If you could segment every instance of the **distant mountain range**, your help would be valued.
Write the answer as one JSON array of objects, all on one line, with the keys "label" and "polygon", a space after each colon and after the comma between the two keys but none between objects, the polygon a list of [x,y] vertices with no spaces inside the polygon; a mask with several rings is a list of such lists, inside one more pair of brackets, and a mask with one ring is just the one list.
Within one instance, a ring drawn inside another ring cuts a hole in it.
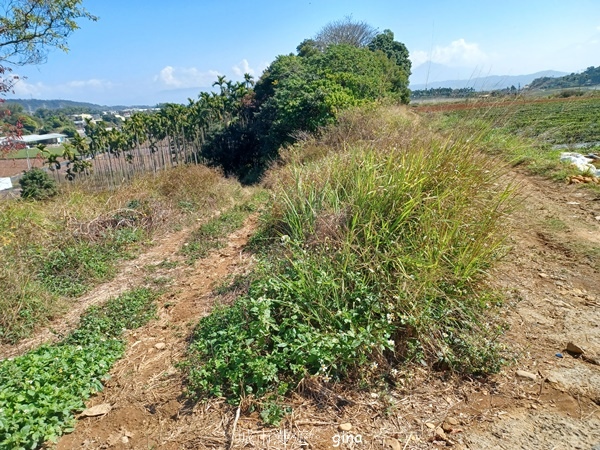
[{"label": "distant mountain range", "polygon": [[32,113],[41,108],[53,110],[53,109],[68,108],[85,110],[91,112],[114,111],[137,108],[142,109],[147,109],[151,106],[140,105],[132,106],[119,105],[109,106],[90,103],[56,99],[56,100],[24,99],[7,99],[4,101],[6,104],[15,103],[22,105],[27,112]]},{"label": "distant mountain range", "polygon": [[410,79],[410,89],[413,90],[444,88],[461,89],[459,88],[472,88],[478,91],[487,90],[492,90],[508,88],[512,86],[523,88],[535,79],[545,77],[552,78],[565,76],[568,73],[551,70],[544,71],[523,75],[487,75],[462,67],[454,68],[434,63],[424,63],[414,69]]}]

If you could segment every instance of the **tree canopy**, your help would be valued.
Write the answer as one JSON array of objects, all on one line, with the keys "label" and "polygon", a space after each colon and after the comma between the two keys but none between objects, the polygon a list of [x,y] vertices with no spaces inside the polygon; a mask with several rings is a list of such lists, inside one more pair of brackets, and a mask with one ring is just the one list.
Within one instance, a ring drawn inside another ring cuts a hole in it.
[{"label": "tree canopy", "polygon": [[370,25],[348,19],[326,26],[324,30],[339,31],[339,40],[331,39],[324,45],[324,33],[314,39],[304,40],[297,48],[297,54],[279,55],[256,82],[247,73],[242,81],[233,82],[220,75],[213,85],[214,92],[201,92],[197,99],[189,99],[189,105],[165,104],[156,113],[136,114],[120,125],[107,132],[106,123],[88,124],[85,130],[90,142],[88,147],[77,149],[72,176],[80,172],[77,158],[83,155],[93,159],[98,153],[106,153],[117,158],[122,155],[130,163],[143,145],[152,150],[165,140],[169,142],[175,158],[179,158],[179,149],[193,149],[193,156],[184,152],[188,162],[198,161],[221,168],[226,175],[237,176],[244,184],[257,181],[265,169],[278,158],[280,149],[295,142],[301,134],[316,132],[322,127],[335,122],[344,109],[382,100],[388,102],[409,103],[408,77],[411,71],[407,48],[395,39],[390,29],[378,34]]},{"label": "tree canopy", "polygon": [[18,66],[43,63],[50,48],[57,48],[68,52],[67,38],[78,28],[77,20],[83,18],[93,20],[98,19],[81,7],[82,0],[2,0],[0,3],[3,13],[0,19],[0,64],[4,65],[9,64]]}]

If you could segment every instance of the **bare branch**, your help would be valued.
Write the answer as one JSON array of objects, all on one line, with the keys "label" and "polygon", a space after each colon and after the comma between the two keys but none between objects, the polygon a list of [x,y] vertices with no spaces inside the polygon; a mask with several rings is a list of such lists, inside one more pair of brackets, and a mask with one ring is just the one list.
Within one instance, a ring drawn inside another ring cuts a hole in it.
[{"label": "bare branch", "polygon": [[378,31],[370,25],[365,22],[358,21],[354,21],[350,15],[341,20],[331,22],[324,26],[322,30],[317,34],[314,40],[319,48],[322,50],[330,45],[346,44],[358,47],[367,47],[377,35]]}]

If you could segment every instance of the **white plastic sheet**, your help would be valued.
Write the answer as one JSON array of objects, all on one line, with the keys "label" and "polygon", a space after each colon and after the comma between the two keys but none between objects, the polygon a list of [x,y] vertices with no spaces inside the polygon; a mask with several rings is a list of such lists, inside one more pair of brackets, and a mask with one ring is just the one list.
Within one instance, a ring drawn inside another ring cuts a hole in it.
[{"label": "white plastic sheet", "polygon": [[12,189],[13,186],[12,185],[11,178],[0,178],[0,191],[10,189]]},{"label": "white plastic sheet", "polygon": [[560,160],[564,162],[569,162],[577,167],[580,171],[584,172],[588,172],[596,177],[600,177],[600,170],[590,163],[594,160],[583,155],[575,152],[562,152],[560,158]]}]

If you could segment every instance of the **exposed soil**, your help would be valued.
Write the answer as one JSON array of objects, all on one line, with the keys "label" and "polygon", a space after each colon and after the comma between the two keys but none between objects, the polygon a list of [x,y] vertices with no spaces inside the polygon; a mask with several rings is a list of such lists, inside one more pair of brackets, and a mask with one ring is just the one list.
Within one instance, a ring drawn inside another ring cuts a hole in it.
[{"label": "exposed soil", "polygon": [[[89,401],[89,406],[109,404],[112,410],[102,417],[80,418],[74,432],[61,438],[58,449],[89,448],[175,449],[286,448],[422,449],[449,446],[458,449],[591,449],[600,443],[600,312],[600,194],[596,191],[565,185],[513,172],[510,177],[519,185],[523,203],[508,219],[511,228],[510,253],[489,275],[489,282],[505,292],[508,300],[503,310],[510,328],[503,339],[512,362],[501,373],[486,380],[468,380],[413,367],[391,392],[332,391],[313,380],[307,380],[290,402],[294,412],[277,428],[263,428],[258,414],[243,412],[236,420],[238,409],[218,399],[189,404],[184,396],[185,384],[176,364],[182,360],[190,334],[199,319],[210,312],[218,298],[212,293],[215,286],[233,274],[249,271],[253,258],[243,250],[256,221],[252,218],[229,238],[228,247],[215,251],[191,268],[177,267],[169,274],[173,279],[171,291],[160,300],[159,319],[129,334],[126,356],[116,364],[104,391]],[[157,244],[145,264],[156,265],[172,256],[185,237],[174,234],[164,248]],[[583,356],[565,351],[569,342],[581,348]],[[127,287],[131,278],[142,276],[132,271],[120,281]],[[351,423],[352,429],[341,432],[339,424]],[[516,370],[528,372],[518,377]]]},{"label": "exposed soil", "polygon": [[[153,265],[157,265],[166,260],[176,264],[182,262],[183,258],[177,254],[182,244],[191,232],[191,228],[186,228],[181,231],[167,234],[161,238],[156,239],[153,246],[134,260],[126,261],[119,266],[118,275],[110,281],[99,285],[88,293],[76,299],[69,307],[69,312],[52,321],[49,325],[38,331],[31,338],[25,339],[14,345],[0,344],[0,358],[14,357],[40,345],[58,340],[76,327],[81,315],[91,306],[101,304],[110,298],[115,297],[128,290],[143,284],[144,277],[148,275],[148,268]],[[171,277],[178,271],[166,268],[152,274],[156,276]]]},{"label": "exposed soil", "polygon": [[[27,160],[28,159],[0,159],[0,177],[10,177],[21,174],[24,171],[28,170],[29,166]],[[43,167],[43,160],[39,158],[31,158],[29,163],[31,167]]]}]

